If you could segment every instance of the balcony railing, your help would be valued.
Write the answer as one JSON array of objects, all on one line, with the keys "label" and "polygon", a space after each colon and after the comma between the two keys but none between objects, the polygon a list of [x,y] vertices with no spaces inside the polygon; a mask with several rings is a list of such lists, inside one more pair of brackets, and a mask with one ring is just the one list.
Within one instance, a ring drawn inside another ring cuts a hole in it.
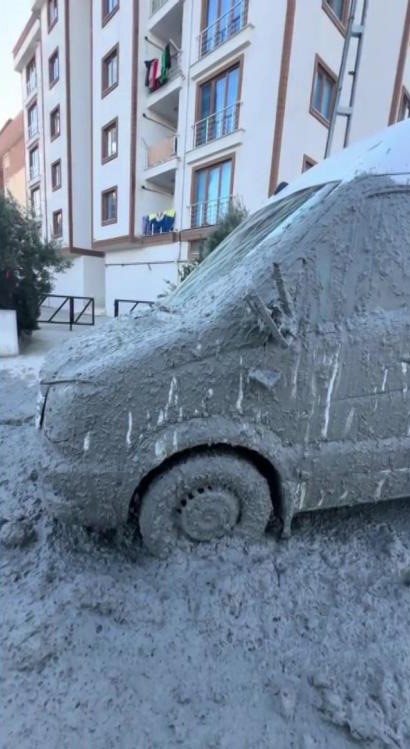
[{"label": "balcony railing", "polygon": [[34,73],[27,81],[26,86],[26,90],[27,96],[28,96],[36,90],[37,86],[37,77]]},{"label": "balcony railing", "polygon": [[177,135],[171,135],[152,145],[146,147],[146,168],[154,167],[167,162],[177,155]]},{"label": "balcony railing", "polygon": [[215,22],[204,29],[201,33],[199,39],[199,57],[202,57],[215,49],[244,28],[247,22],[248,6],[248,0],[238,0],[230,10],[218,18]]},{"label": "balcony railing", "polygon": [[218,224],[228,212],[233,200],[233,196],[222,198],[215,200],[203,201],[190,205],[191,219],[191,228],[196,228]]},{"label": "balcony railing", "polygon": [[28,136],[29,140],[30,140],[38,135],[39,132],[38,123],[36,122],[32,123],[28,126]]},{"label": "balcony railing", "polygon": [[36,164],[31,166],[30,165],[29,172],[30,180],[33,180],[39,177],[40,172],[39,167],[40,166]]},{"label": "balcony railing", "polygon": [[158,10],[160,10],[167,1],[168,0],[151,0],[151,16],[155,14]]},{"label": "balcony railing", "polygon": [[239,125],[239,114],[240,102],[235,103],[204,118],[195,123],[194,128],[194,147],[198,147],[216,139],[229,134],[237,130]]}]

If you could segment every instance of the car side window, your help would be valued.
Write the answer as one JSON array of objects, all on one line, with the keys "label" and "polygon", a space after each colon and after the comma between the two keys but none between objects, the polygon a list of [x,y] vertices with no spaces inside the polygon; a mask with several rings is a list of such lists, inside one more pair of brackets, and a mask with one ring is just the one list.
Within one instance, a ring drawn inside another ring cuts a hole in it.
[{"label": "car side window", "polygon": [[372,312],[380,309],[391,311],[410,306],[410,189],[403,187],[396,187],[366,197],[365,224],[361,230],[361,250],[362,258],[361,291],[361,304],[364,312]]}]

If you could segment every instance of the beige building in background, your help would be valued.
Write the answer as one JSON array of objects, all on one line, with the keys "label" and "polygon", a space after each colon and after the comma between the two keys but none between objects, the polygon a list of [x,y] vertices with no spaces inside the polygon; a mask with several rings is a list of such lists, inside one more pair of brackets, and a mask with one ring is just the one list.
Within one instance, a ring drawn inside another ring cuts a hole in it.
[{"label": "beige building in background", "polygon": [[58,238],[76,259],[70,271],[57,282],[61,292],[96,296],[112,315],[114,298],[153,299],[164,290],[166,280],[177,281],[179,266],[188,260],[235,199],[252,211],[261,206],[282,180],[290,181],[329,153],[410,115],[410,0],[385,0],[165,0],[35,0],[33,12],[14,49],[15,66],[22,76],[29,197],[42,219],[44,234]]},{"label": "beige building in background", "polygon": [[26,188],[25,155],[24,114],[21,112],[13,119],[9,119],[5,124],[0,131],[0,189],[6,193],[10,193],[22,206],[26,206]]}]

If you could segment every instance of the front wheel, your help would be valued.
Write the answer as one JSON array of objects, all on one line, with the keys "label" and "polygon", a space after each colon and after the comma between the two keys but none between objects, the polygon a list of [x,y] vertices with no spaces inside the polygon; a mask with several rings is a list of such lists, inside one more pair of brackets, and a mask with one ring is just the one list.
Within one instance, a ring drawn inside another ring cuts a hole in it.
[{"label": "front wheel", "polygon": [[166,470],[152,481],[142,499],[139,517],[139,524],[144,544],[153,555],[164,557],[177,545],[179,539],[184,538],[197,542],[215,540],[234,533],[249,539],[257,539],[262,536],[272,511],[272,504],[268,482],[251,462],[235,455],[212,451],[189,457]]}]

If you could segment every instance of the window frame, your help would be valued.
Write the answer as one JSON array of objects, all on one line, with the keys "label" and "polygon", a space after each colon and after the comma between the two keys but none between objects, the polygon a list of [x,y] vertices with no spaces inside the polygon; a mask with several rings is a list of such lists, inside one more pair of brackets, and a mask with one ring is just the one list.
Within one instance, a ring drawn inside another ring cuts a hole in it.
[{"label": "window frame", "polygon": [[306,154],[303,154],[302,165],[302,173],[303,173],[314,167],[318,162],[314,159]]},{"label": "window frame", "polygon": [[[50,120],[49,124],[50,130],[50,140],[53,141],[59,137],[61,133],[61,117],[60,106],[59,104],[51,110],[49,116]],[[58,121],[59,125],[58,132],[53,132],[52,124],[53,122],[53,118],[58,112]]]},{"label": "window frame", "polygon": [[[119,65],[119,43],[117,42],[103,57],[101,61],[101,98],[103,98],[113,91],[119,84],[119,72],[120,74]],[[108,71],[107,63],[109,59],[115,55],[117,56],[117,81],[113,84],[109,86],[104,84],[108,83],[108,75],[106,75],[106,71]]]},{"label": "window frame", "polygon": [[[309,109],[309,113],[317,119],[323,125],[328,128],[330,124],[330,119],[332,115],[335,104],[337,88],[338,77],[334,72],[317,53],[315,57],[313,76]],[[315,92],[316,86],[316,82],[319,71],[320,71],[334,84],[331,106],[330,117],[328,120],[320,111],[315,108],[314,103]]]},{"label": "window frame", "polygon": [[[119,135],[118,120],[118,116],[117,116],[104,125],[101,129],[101,163],[104,164],[118,157],[119,147]],[[116,131],[116,136],[117,148],[115,154],[109,155],[105,152],[105,136],[107,131],[115,125]]]},{"label": "window frame", "polygon": [[[49,89],[53,88],[59,80],[60,76],[60,72],[59,51],[59,47],[57,46],[48,59],[48,71],[49,85]],[[54,58],[56,58],[58,62],[58,74],[56,78],[51,79],[51,74],[53,63]]]},{"label": "window frame", "polygon": [[36,78],[37,74],[36,57],[37,56],[33,55],[25,67],[25,77],[26,89],[28,85],[31,77],[30,74],[30,68],[32,69],[34,74],[34,78]]},{"label": "window frame", "polygon": [[[63,213],[62,209],[58,209],[52,212],[52,235],[53,239],[59,239],[63,237]],[[55,230],[56,224],[56,220],[58,216],[61,216],[61,233],[56,234]]]},{"label": "window frame", "polygon": [[[37,142],[36,144],[30,147],[28,151],[29,173],[29,181],[31,182],[35,180],[40,179],[40,152],[39,145]],[[31,158],[32,155],[36,150],[38,154],[37,160],[38,170],[38,174],[33,177],[31,177],[31,171],[32,167]]]},{"label": "window frame", "polygon": [[117,5],[112,11],[108,11],[107,8],[108,0],[101,0],[102,20],[102,27],[104,27],[118,11],[120,6],[120,0],[117,0]]},{"label": "window frame", "polygon": [[[62,178],[61,159],[58,159],[51,163],[51,181],[52,191],[54,192],[62,188]],[[59,172],[60,180],[59,184],[54,184],[53,176],[55,172],[54,171],[57,166],[59,166]]]},{"label": "window frame", "polygon": [[[58,0],[47,0],[47,17],[48,33],[52,30],[58,21],[59,15],[58,4]],[[56,6],[56,14],[55,18],[51,21],[50,20],[50,7],[55,4]]]},{"label": "window frame", "polygon": [[[36,97],[32,99],[32,100],[27,108],[27,132],[29,141],[33,140],[39,136],[39,114],[38,101]],[[37,113],[36,119],[37,121],[37,130],[35,134],[31,135],[29,134],[30,126],[30,114],[35,108]]]},{"label": "window frame", "polygon": [[[105,226],[117,223],[118,221],[118,185],[114,185],[110,187],[105,189],[101,193],[101,225]],[[115,218],[104,218],[104,210],[105,198],[108,194],[115,192],[116,198],[116,207]]]},{"label": "window frame", "polygon": [[343,14],[342,19],[335,13],[333,9],[330,5],[328,0],[322,0],[322,8],[339,31],[343,35],[345,36],[347,27],[350,7],[350,0],[343,0]]},{"label": "window frame", "polygon": [[[237,107],[241,101],[243,76],[244,54],[237,58],[211,76],[204,79],[198,82],[196,92],[195,121],[194,125],[195,133],[195,146],[197,147],[216,140],[220,136],[216,136],[201,143],[197,143],[197,126],[204,118],[202,110],[202,91],[203,87],[211,84],[212,112],[207,116],[210,117],[214,116],[218,113],[215,107],[216,103],[216,89],[218,81],[228,76],[231,71],[238,69],[238,85],[237,98],[235,104]],[[236,131],[239,127],[239,112],[237,109],[236,127],[227,133],[227,135]],[[223,109],[218,111],[223,111],[227,108],[226,103],[228,92],[228,87],[226,84],[225,95],[225,105]]]},{"label": "window frame", "polygon": [[41,189],[39,184],[29,189],[31,190],[30,191],[30,209],[36,218],[40,218],[39,217],[33,209],[33,193],[38,192],[39,194],[39,200],[40,210],[41,208]]},{"label": "window frame", "polygon": [[[229,197],[232,198],[234,186],[235,162],[235,152],[234,152],[204,164],[202,164],[192,170],[191,189],[191,225],[192,223],[192,208],[200,203],[209,204],[209,176],[212,169],[219,166],[221,169],[224,163],[231,162],[231,176]],[[207,170],[206,191],[205,189],[206,196],[203,201],[197,201],[198,173]],[[218,224],[202,224],[194,227],[195,229],[199,228],[200,229],[206,226],[214,226]],[[217,199],[217,201],[221,200],[220,194]]]},{"label": "window frame", "polygon": [[[403,85],[401,94],[399,107],[398,112],[398,122],[403,121],[410,118],[410,93],[407,88]],[[404,112],[405,108],[407,109],[409,115],[405,115]]]}]

